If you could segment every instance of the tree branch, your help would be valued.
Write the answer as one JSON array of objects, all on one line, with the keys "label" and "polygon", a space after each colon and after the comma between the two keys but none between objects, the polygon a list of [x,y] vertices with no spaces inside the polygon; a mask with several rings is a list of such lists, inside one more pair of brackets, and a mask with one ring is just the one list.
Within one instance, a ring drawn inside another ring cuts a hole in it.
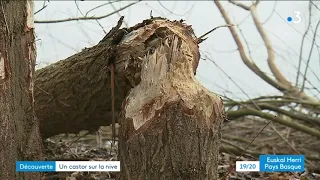
[{"label": "tree branch", "polygon": [[241,109],[234,111],[227,111],[228,119],[235,119],[240,117],[252,115],[253,116],[257,116],[264,119],[268,119],[291,128],[298,130],[316,137],[320,139],[320,131],[316,129],[312,128],[309,127],[297,122],[287,120],[280,117],[279,116],[275,117],[273,116],[275,115],[270,114],[251,108],[241,108]]},{"label": "tree branch", "polygon": [[311,58],[311,57],[315,43],[316,38],[319,25],[320,25],[320,20],[319,20],[316,26],[315,31],[314,33],[311,47],[307,61],[305,71],[304,73],[302,86],[300,91],[302,92],[304,90],[305,84],[307,77],[306,79],[307,72]]},{"label": "tree branch", "polygon": [[139,0],[139,1],[131,3],[119,9],[118,10],[108,14],[101,16],[94,16],[88,17],[86,16],[74,18],[61,19],[57,20],[36,20],[33,22],[41,24],[42,23],[47,23],[45,24],[52,23],[57,23],[73,21],[88,20],[97,20],[105,18],[117,13],[135,4],[136,4],[142,0]]},{"label": "tree branch", "polygon": [[[244,47],[236,30],[235,27],[228,27],[238,47],[241,58],[243,61],[252,71],[266,82],[285,94],[295,97],[299,97],[299,98],[314,102],[319,102],[319,100],[309,96],[302,92],[297,88],[291,85],[291,84],[282,74],[277,67],[274,62],[275,58],[274,51],[272,47],[271,43],[266,34],[257,16],[256,11],[256,4],[253,4],[250,9],[251,14],[256,27],[264,42],[267,49],[268,57],[268,61],[269,67],[275,77],[276,77],[277,82],[268,76],[262,71],[260,69],[247,55],[245,51]],[[230,19],[228,15],[219,1],[214,1],[216,5],[221,13],[227,24],[232,24]]]},{"label": "tree branch", "polygon": [[[229,29],[234,39],[237,46],[242,60],[247,66],[250,69],[257,75],[266,82],[277,89],[281,91],[287,90],[286,89],[286,87],[280,83],[279,83],[275,81],[264,73],[255,63],[250,60],[245,51],[244,47],[240,38],[234,26],[230,26]],[[227,13],[219,1],[214,1],[214,2],[225,20],[227,24],[233,24],[230,19]]]},{"label": "tree branch", "polygon": [[308,34],[311,24],[311,13],[312,9],[311,6],[311,1],[309,4],[309,9],[308,24],[307,29],[304,33],[303,35],[301,44],[300,48],[299,61],[297,71],[295,86],[298,87],[299,78],[301,66],[303,50],[304,45],[304,41],[306,37],[307,33]]},{"label": "tree branch", "polygon": [[268,64],[271,71],[275,77],[279,82],[279,83],[283,84],[288,87],[286,88],[288,89],[291,84],[282,74],[275,64],[275,57],[274,50],[269,38],[268,37],[258,17],[256,10],[256,6],[251,6],[250,11],[255,25],[260,35],[263,40],[267,50],[268,58]]},{"label": "tree branch", "polygon": [[249,11],[251,7],[244,4],[243,3],[232,0],[229,0],[230,4],[231,2],[232,4],[242,8],[243,9]]}]

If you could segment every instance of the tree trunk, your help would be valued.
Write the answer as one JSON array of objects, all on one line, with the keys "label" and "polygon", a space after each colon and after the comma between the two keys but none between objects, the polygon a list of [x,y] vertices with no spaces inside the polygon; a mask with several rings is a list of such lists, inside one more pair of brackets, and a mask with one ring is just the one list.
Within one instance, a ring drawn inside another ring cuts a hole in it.
[{"label": "tree trunk", "polygon": [[[82,130],[96,131],[101,126],[111,125],[111,101],[110,70],[109,66],[112,60],[116,64],[115,73],[116,88],[115,99],[116,114],[120,109],[121,104],[130,89],[138,82],[140,77],[131,77],[130,70],[132,65],[130,56],[121,59],[117,58],[117,45],[124,34],[144,25],[143,23],[131,28],[123,30],[113,29],[109,33],[102,41],[95,46],[90,48],[85,48],[79,53],[58,62],[36,71],[35,91],[36,109],[36,114],[40,121],[40,128],[42,137],[44,138],[63,133],[77,133]],[[132,56],[133,57],[140,53],[131,48]]]},{"label": "tree trunk", "polygon": [[[167,180],[186,179],[218,179],[218,153],[221,136],[221,125],[225,117],[223,105],[221,99],[203,87],[196,79],[194,75],[200,58],[197,41],[189,27],[179,22],[172,22],[164,20],[153,21],[153,22],[138,30],[128,37],[118,46],[120,50],[125,43],[133,47],[137,46],[144,54],[140,55],[141,63],[141,82],[131,90],[123,104],[120,118],[119,149],[119,157],[121,165],[120,179],[163,179]],[[144,38],[143,45],[139,42],[140,38]]]},{"label": "tree trunk", "polygon": [[111,62],[115,64],[116,90],[116,113],[122,109],[119,148],[122,169],[120,179],[217,179],[218,151],[221,137],[220,132],[222,122],[225,117],[221,99],[207,90],[196,80],[195,75],[200,56],[197,41],[191,27],[176,21],[172,22],[161,18],[151,18],[129,29],[119,29],[121,22],[98,44],[64,60],[37,71],[35,96],[36,100],[36,112],[41,121],[42,137],[48,137],[62,133],[75,133],[81,130],[96,130],[99,126],[111,124],[111,101],[110,71],[109,66]]},{"label": "tree trunk", "polygon": [[15,164],[17,160],[31,160],[42,159],[42,145],[39,130],[38,122],[35,117],[33,88],[34,80],[34,71],[36,55],[36,51],[33,21],[33,1],[20,0],[22,1],[0,1],[0,91],[0,180],[28,179],[26,180],[41,179],[41,173],[17,173],[15,169]]},{"label": "tree trunk", "polygon": [[[155,20],[160,18],[146,20],[130,28],[119,29],[121,22],[120,20],[117,26],[110,31],[97,45],[90,48],[85,48],[80,52],[64,60],[62,60],[36,71],[35,90],[35,99],[36,103],[35,108],[37,117],[40,122],[41,137],[45,138],[64,133],[77,133],[82,130],[96,131],[100,126],[106,126],[112,124],[110,70],[109,65],[113,60],[115,65],[115,100],[116,120],[120,111],[122,103],[131,88],[135,87],[140,82],[141,60],[145,53],[140,51],[145,48],[145,41],[151,41],[153,37],[147,37],[149,32],[143,28]],[[123,40],[132,36],[139,36],[134,43],[128,44],[123,44]],[[136,34],[140,31],[147,32],[144,34]]]}]

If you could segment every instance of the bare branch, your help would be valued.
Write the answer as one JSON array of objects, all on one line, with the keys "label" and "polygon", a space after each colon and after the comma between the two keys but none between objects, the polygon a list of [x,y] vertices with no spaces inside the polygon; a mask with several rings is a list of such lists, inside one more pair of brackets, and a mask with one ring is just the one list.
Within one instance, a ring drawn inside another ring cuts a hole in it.
[{"label": "bare branch", "polygon": [[285,86],[290,86],[291,83],[284,77],[277,67],[275,63],[275,56],[273,48],[271,43],[258,17],[255,6],[251,6],[251,12],[254,23],[258,31],[264,42],[267,49],[268,57],[268,64],[271,71],[277,80],[282,84],[287,85]]},{"label": "bare branch", "polygon": [[[298,119],[309,122],[313,124],[315,124],[320,125],[320,119],[310,117],[306,115],[299,113],[289,112],[285,110],[281,109],[276,106],[274,106],[269,104],[257,102],[257,103],[251,99],[250,98],[250,103],[254,104],[261,113],[262,111],[262,109],[266,110],[271,110],[278,113],[286,115],[293,118]],[[270,121],[269,121],[259,133],[249,144],[242,153],[239,157],[240,157],[245,153],[248,148],[256,138],[272,120],[276,121],[275,120],[276,117],[274,117],[274,119],[269,118]],[[307,129],[308,127],[298,123],[293,125],[297,125],[301,128],[299,130],[303,131],[306,127]],[[247,115],[254,115],[249,112],[254,108],[249,107],[246,104],[245,107],[248,107]],[[235,82],[225,73],[229,78],[230,80],[234,82],[234,84],[238,86],[243,93],[247,95],[237,84],[236,82]],[[278,123],[286,123],[286,120],[282,119],[278,120]],[[221,68],[220,69],[214,61],[212,61],[218,68],[224,72]],[[233,170],[229,170],[229,171],[225,177],[229,176],[227,175]],[[228,116],[230,119],[230,111],[228,111]],[[268,116],[270,114],[264,113],[264,115]],[[273,101],[275,102],[279,104],[279,101]],[[243,118],[244,114],[240,114]],[[291,126],[292,127],[298,128],[297,127],[297,126]],[[261,117],[267,119],[269,119],[265,117]],[[225,104],[226,106],[228,105],[226,104]]]},{"label": "bare branch", "polygon": [[[259,132],[246,147],[241,153],[239,157],[238,157],[236,161],[239,161],[241,158],[246,152],[251,145],[256,139],[264,130],[271,122],[270,120]],[[226,175],[225,175],[223,179],[227,179],[228,175],[230,174],[233,169],[232,169],[228,171]]]},{"label": "bare branch", "polygon": [[304,43],[306,36],[309,31],[311,24],[311,13],[312,15],[311,1],[309,4],[309,16],[307,28],[304,34],[303,35],[301,44],[300,49],[299,61],[298,66],[296,77],[296,79],[295,86],[297,87],[298,85],[300,73],[302,58]]},{"label": "bare branch", "polygon": [[194,6],[194,4],[192,4],[192,5],[186,12],[182,14],[178,14],[174,12],[169,9],[164,5],[162,4],[160,0],[157,0],[157,1],[162,8],[163,8],[171,14],[173,15],[180,16],[185,16],[190,13]]},{"label": "bare branch", "polygon": [[[117,11],[117,14],[119,17],[120,19],[122,16],[119,11],[118,12],[115,6],[112,4],[110,4],[114,11]],[[127,23],[125,23],[127,22],[123,20],[123,22],[125,26],[125,27],[129,27]]]},{"label": "bare branch", "polygon": [[240,34],[242,37],[245,43],[248,50],[248,54],[251,60],[252,58],[253,60],[251,50],[248,42],[242,30],[238,24],[238,29],[240,33]]},{"label": "bare branch", "polygon": [[230,4],[231,2],[232,4],[242,8],[243,9],[249,11],[251,7],[244,4],[243,3],[232,0],[229,0]]},{"label": "bare branch", "polygon": [[317,47],[319,58],[318,57],[319,61],[319,69],[320,67],[320,47]]},{"label": "bare branch", "polygon": [[256,105],[256,106],[259,110],[259,106],[255,104],[254,100],[253,102],[252,100],[248,94],[242,89],[240,85],[238,85],[238,83],[231,78],[219,65],[218,67],[218,64],[214,61],[211,59],[213,58],[209,59],[218,69],[224,73],[227,78],[228,76],[228,79],[234,83],[240,90],[252,103],[252,104]]},{"label": "bare branch", "polygon": [[[221,152],[225,152],[231,154],[238,155],[239,157],[242,153],[244,149],[243,147],[238,147],[240,146],[235,147],[230,145],[228,145],[222,141],[222,144],[219,150]],[[259,155],[263,153],[259,152],[257,152],[248,150],[244,153],[247,154],[248,154],[254,157],[259,158]]]},{"label": "bare branch", "polygon": [[93,16],[89,17],[83,16],[84,17],[71,18],[55,20],[36,20],[33,22],[38,23],[57,23],[73,21],[88,20],[97,20],[105,18],[117,13],[127,8],[140,2],[141,1],[138,1],[131,3],[119,9],[118,10],[108,14],[101,16]]},{"label": "bare branch", "polygon": [[102,4],[93,8],[86,12],[85,16],[87,17],[90,12],[106,5],[108,5],[119,1],[110,1],[110,2]]},{"label": "bare branch", "polygon": [[[293,146],[292,145],[277,129],[272,124],[271,127],[282,140],[287,144],[288,144],[289,147],[297,154],[303,154],[300,152]],[[315,166],[310,160],[306,159],[305,160],[309,165],[313,166],[314,169],[315,167]]]},{"label": "bare branch", "polygon": [[83,17],[84,15],[80,9],[79,4],[78,6],[77,0],[74,0],[75,6],[76,4],[77,9],[81,14]]},{"label": "bare branch", "polygon": [[[233,27],[228,27],[239,49],[239,52],[242,60],[252,71],[266,82],[268,83],[285,94],[290,94],[291,96],[295,96],[315,102],[320,101],[312,97],[308,96],[303,92],[291,85],[291,84],[282,74],[277,67],[275,63],[275,56],[273,48],[271,43],[264,30],[260,21],[257,16],[255,3],[250,7],[250,11],[254,22],[259,33],[262,38],[267,49],[268,57],[268,64],[271,71],[276,78],[277,82],[271,78],[266,74],[260,70],[260,69],[247,55],[244,49],[244,47],[235,28]],[[219,1],[214,1],[216,5],[220,11],[227,24],[231,24],[230,18],[222,6]]]},{"label": "bare branch", "polygon": [[313,101],[319,101],[307,95],[302,91],[295,87],[286,79],[278,68],[275,63],[275,58],[274,51],[272,45],[259,20],[257,16],[256,9],[256,7],[255,6],[251,6],[251,14],[257,29],[261,36],[264,42],[267,49],[268,57],[268,63],[269,67],[273,74],[279,82],[280,83],[286,86],[285,89],[287,90],[282,92],[287,93],[288,93],[294,96],[299,96],[299,97]]},{"label": "bare branch", "polygon": [[313,3],[314,2],[310,0],[310,2],[314,7],[320,11],[320,9],[317,5]]},{"label": "bare branch", "polygon": [[260,0],[255,0],[257,1],[253,2],[253,5],[256,6],[260,3]]},{"label": "bare branch", "polygon": [[[99,21],[100,20],[95,20],[104,33],[104,34],[108,34],[107,33]],[[75,0],[75,4],[78,10],[81,14],[83,16],[85,16],[80,9],[80,7],[78,5],[77,0]]]},{"label": "bare branch", "polygon": [[272,13],[268,16],[264,22],[262,22],[263,25],[269,21],[273,15],[274,14],[277,3],[277,1],[275,1],[273,7]]},{"label": "bare branch", "polygon": [[198,38],[197,37],[198,44],[204,41],[206,38],[204,40],[203,38],[212,32],[222,27],[226,27],[235,26],[232,24],[228,24],[224,25],[221,25],[216,27],[202,35]]},{"label": "bare branch", "polygon": [[315,118],[308,116],[308,115],[297,112],[290,112],[285,110],[269,104],[259,104],[261,109],[265,109],[269,110],[285,115],[294,119],[297,119],[303,121],[308,122],[314,125],[316,124],[316,125],[320,126],[320,120],[319,118]]},{"label": "bare branch", "polygon": [[46,5],[43,6],[43,7],[34,13],[34,15],[35,15],[43,10],[48,6]]},{"label": "bare branch", "polygon": [[275,118],[274,119],[274,115],[261,111],[251,108],[241,108],[241,109],[234,111],[227,111],[228,117],[230,119],[235,119],[240,117],[247,116],[251,115],[259,117],[264,119],[268,119],[291,128],[298,130],[316,137],[320,139],[320,131],[314,128],[312,128],[297,122],[284,119],[278,116]]},{"label": "bare branch", "polygon": [[[272,86],[281,91],[287,90],[286,89],[286,87],[280,83],[279,83],[275,81],[264,73],[255,63],[250,60],[246,53],[243,45],[237,32],[235,27],[234,26],[230,26],[229,29],[235,41],[239,51],[242,61],[257,75],[266,82],[270,84]],[[214,1],[220,12],[225,20],[227,24],[232,24],[232,23],[227,13],[219,1]]]},{"label": "bare branch", "polygon": [[320,20],[319,20],[316,26],[313,38],[311,47],[308,58],[304,74],[304,78],[300,92],[301,90],[301,93],[304,89],[306,78],[306,76],[309,65],[311,58],[311,57],[315,43],[315,41],[317,34],[318,29],[320,22]]},{"label": "bare branch", "polygon": [[[320,103],[317,103],[303,100],[295,99],[289,99],[291,98],[286,99],[282,99],[280,100],[276,99],[262,100],[264,99],[260,97],[258,98],[257,98],[246,101],[237,102],[232,100],[225,102],[224,106],[233,106],[241,104],[252,104],[252,101],[254,101],[258,104],[260,103],[277,104],[283,105],[293,103],[295,103],[308,106],[313,106],[317,108],[320,108]],[[282,96],[282,98],[286,98],[284,97]],[[279,97],[281,98],[280,95]],[[264,97],[267,98],[269,97]],[[271,96],[270,98],[272,98]]]}]

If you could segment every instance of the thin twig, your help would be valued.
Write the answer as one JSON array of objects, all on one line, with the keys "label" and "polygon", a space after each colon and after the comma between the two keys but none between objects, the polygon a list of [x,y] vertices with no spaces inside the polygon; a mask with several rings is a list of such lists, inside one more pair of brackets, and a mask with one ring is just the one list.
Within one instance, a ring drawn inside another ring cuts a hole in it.
[{"label": "thin twig", "polygon": [[230,27],[235,25],[231,24],[224,24],[226,25],[222,25],[218,26],[207,32],[198,38],[197,37],[198,41],[198,44],[204,41],[206,39],[203,39],[203,38],[212,32],[222,27]]},{"label": "thin twig", "polygon": [[[285,141],[286,145],[287,143],[289,147],[297,154],[301,154],[296,148],[292,146],[290,142],[272,125],[271,126],[272,130],[284,141]],[[304,160],[310,165],[314,167],[312,168],[315,168],[315,165],[307,159]]]},{"label": "thin twig", "polygon": [[[112,4],[110,4],[114,11],[117,11],[116,7]],[[123,20],[123,22],[126,28],[128,28],[129,27],[127,23],[125,23],[127,22]],[[121,19],[122,16],[118,10],[117,14]]]},{"label": "thin twig", "polygon": [[[260,107],[256,104],[242,88],[230,77],[227,73],[223,71],[223,69],[218,66],[213,60],[212,62],[224,73],[225,73],[226,76],[237,86],[238,86],[239,89],[248,97],[257,108],[261,111]],[[238,161],[243,155],[255,140],[264,130],[272,121],[272,120],[269,120],[268,122],[262,129],[253,139],[247,146],[243,151],[239,157],[238,157],[236,161]],[[233,166],[230,166],[230,168],[228,172],[223,179],[226,179],[230,173],[234,170]],[[274,116],[273,121],[276,117],[277,116]]]},{"label": "thin twig", "polygon": [[319,69],[320,67],[320,47],[317,47],[319,58],[318,57],[319,61]]},{"label": "thin twig", "polygon": [[79,4],[78,6],[77,0],[74,0],[75,6],[76,4],[77,9],[80,13],[83,17],[84,15],[80,9]]},{"label": "thin twig", "polygon": [[247,40],[247,38],[245,38],[245,36],[242,30],[238,24],[237,28],[238,27],[240,35],[241,35],[246,45],[248,50],[248,54],[251,59],[253,59],[252,53],[250,48],[249,43]]},{"label": "thin twig", "polygon": [[304,43],[307,33],[308,34],[311,24],[311,14],[312,12],[311,3],[309,3],[309,13],[307,29],[303,35],[301,44],[300,49],[299,61],[297,70],[296,79],[295,86],[298,87],[298,85],[300,73],[302,58]]},{"label": "thin twig", "polygon": [[[96,20],[97,23],[100,27],[104,33],[104,34],[108,34],[107,33],[99,21],[100,20]],[[75,0],[75,4],[78,10],[81,14],[81,15],[85,17],[85,16],[80,9],[80,8],[77,3],[77,0]]]},{"label": "thin twig", "polygon": [[35,15],[43,10],[48,6],[46,5],[43,6],[43,7],[34,13],[34,15]]},{"label": "thin twig", "polygon": [[262,22],[262,26],[263,25],[269,21],[273,15],[277,4],[277,2],[276,0],[273,6],[273,10],[272,13],[268,16],[264,22]]},{"label": "thin twig", "polygon": [[310,0],[310,2],[314,7],[320,11],[320,9],[317,5],[313,3],[314,2]]},{"label": "thin twig", "polygon": [[70,143],[68,147],[69,148],[76,142],[82,138],[90,134],[91,133],[93,133],[89,131],[84,134],[80,136]]},{"label": "thin twig", "polygon": [[190,13],[194,6],[194,2],[192,5],[186,12],[182,14],[178,14],[169,9],[164,5],[162,4],[160,0],[157,0],[157,1],[161,7],[165,9],[165,10],[169,12],[170,15],[181,16],[179,17],[184,17],[188,14]]},{"label": "thin twig", "polygon": [[[242,60],[247,66],[253,72],[263,80],[280,91],[282,92],[282,91],[286,90],[286,87],[281,84],[270,77],[263,72],[250,58],[251,57],[248,57],[243,44],[235,27],[233,26],[234,27],[230,27],[229,29],[236,43]],[[221,4],[220,1],[214,1],[214,2],[225,20],[227,24],[232,24],[231,20],[230,20],[229,16],[224,8]]]},{"label": "thin twig", "polygon": [[242,8],[243,9],[249,11],[250,10],[250,6],[248,6],[242,3],[231,0],[229,0],[230,4],[231,2],[232,4]]},{"label": "thin twig", "polygon": [[[268,32],[271,34],[284,44],[287,46],[285,47],[293,51],[292,55],[296,56],[300,56],[299,55],[291,46],[277,35],[271,31]],[[320,82],[320,80],[317,76],[314,70],[310,67],[309,68],[310,72],[314,75],[319,82]],[[306,59],[302,58],[304,64],[305,62],[306,64]],[[296,72],[299,73],[301,75],[303,75],[302,72],[298,71]],[[298,69],[294,64],[293,66],[296,70]],[[288,54],[291,55],[291,53],[287,51]],[[309,40],[307,36],[306,37],[305,39]],[[312,83],[307,80],[308,82],[308,83],[312,84]],[[315,45],[319,48],[320,46],[318,46],[317,44]],[[275,12],[278,16],[280,15]],[[277,53],[276,50],[275,53]],[[291,25],[290,27],[292,27]],[[283,59],[285,59],[284,57]]]},{"label": "thin twig", "polygon": [[218,64],[212,60],[212,56],[209,60],[221,71],[225,74],[226,77],[228,77],[228,79],[236,85],[240,90],[252,103],[257,109],[261,111],[260,107],[257,105],[255,101],[251,98],[250,97],[241,87],[238,83],[231,78],[219,65],[218,67]]},{"label": "thin twig", "polygon": [[319,20],[316,26],[313,38],[311,47],[307,61],[306,67],[305,69],[303,81],[302,86],[300,92],[303,92],[305,86],[305,82],[307,78],[306,79],[307,72],[311,58],[311,57],[315,43],[316,38],[317,34],[317,31],[320,24],[320,20]]},{"label": "thin twig", "polygon": [[105,18],[117,13],[118,12],[119,12],[126,9],[127,8],[140,2],[141,1],[136,1],[138,2],[134,2],[127,5],[119,9],[118,10],[108,14],[101,16],[96,16],[86,17],[86,16],[74,18],[61,19],[55,20],[36,20],[33,22],[41,24],[56,23],[67,22],[72,21],[89,20],[97,20]]},{"label": "thin twig", "polygon": [[[38,13],[47,7],[46,2],[46,0],[44,0],[43,5],[43,7],[39,10],[34,13],[34,15]],[[48,2],[49,2],[49,1],[48,0]]]},{"label": "thin twig", "polygon": [[110,2],[102,4],[93,8],[86,12],[85,17],[87,17],[90,12],[103,6],[108,5],[119,1],[110,1]]},{"label": "thin twig", "polygon": [[[239,161],[244,154],[244,152],[245,154],[247,150],[255,140],[264,130],[272,121],[269,121],[260,131],[252,140],[242,152],[238,158],[237,157],[236,161]],[[232,167],[231,165],[230,168],[226,175],[225,175],[223,179],[224,179],[226,180],[228,176],[234,169],[233,165]],[[276,117],[277,116],[273,117],[276,118]]]}]

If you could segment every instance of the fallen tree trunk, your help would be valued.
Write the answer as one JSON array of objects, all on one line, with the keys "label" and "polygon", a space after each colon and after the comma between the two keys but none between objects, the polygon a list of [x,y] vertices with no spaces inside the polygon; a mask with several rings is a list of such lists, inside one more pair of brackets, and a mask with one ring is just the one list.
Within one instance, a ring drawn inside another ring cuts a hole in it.
[{"label": "fallen tree trunk", "polygon": [[[140,51],[144,53],[141,57],[141,82],[131,90],[123,104],[120,119],[119,146],[119,154],[121,165],[120,179],[218,179],[218,158],[221,135],[221,125],[225,117],[223,105],[221,99],[203,87],[196,79],[194,75],[200,56],[197,41],[186,25],[179,22],[172,22],[164,20],[158,20],[136,31],[136,35],[126,39],[122,44],[136,44]],[[125,49],[126,45],[119,45],[118,48]],[[143,36],[143,47],[139,42]]]},{"label": "fallen tree trunk", "polygon": [[[126,28],[119,30],[122,20],[120,20],[117,26],[109,32],[104,39],[95,46],[83,49],[80,53],[36,71],[35,90],[35,109],[37,117],[40,122],[40,129],[42,137],[46,138],[63,133],[77,133],[82,130],[96,131],[100,126],[111,125],[111,98],[110,73],[109,66],[111,61],[115,61],[115,76],[116,86],[115,101],[116,113],[120,110],[121,103],[130,89],[140,82],[140,78],[139,74],[132,74],[133,69],[139,69],[140,63],[132,60],[142,56],[141,48],[128,45],[120,50],[117,47],[121,40],[123,35],[143,27],[153,20],[147,20],[131,28],[127,29]],[[118,52],[123,53],[120,59]],[[139,46],[144,46],[142,41]]]},{"label": "fallen tree trunk", "polygon": [[[112,124],[111,115],[111,99],[110,72],[109,67],[110,61],[115,61],[116,67],[115,105],[116,115],[120,112],[120,106],[130,89],[140,83],[140,77],[141,61],[135,60],[141,58],[144,54],[141,47],[145,45],[144,50],[147,50],[149,45],[157,42],[152,40],[156,34],[146,40],[144,36],[148,34],[149,29],[145,29],[145,34],[137,34],[138,29],[143,30],[148,24],[152,23],[155,19],[149,19],[131,28],[118,29],[120,23],[100,42],[96,46],[89,48],[85,48],[83,51],[68,58],[36,71],[35,92],[35,109],[37,117],[40,121],[40,129],[42,137],[44,138],[63,133],[77,133],[82,130],[96,131],[100,126],[106,126]],[[301,131],[319,137],[319,132],[302,124],[295,122],[289,122],[279,117],[276,120],[272,115],[271,120],[275,121]],[[247,109],[241,109],[233,111],[228,111],[228,116],[230,120],[248,115],[256,115],[263,118],[266,118],[260,114],[254,113]],[[123,35],[131,35],[141,37],[136,43],[123,45],[121,50],[118,47],[122,45]],[[315,121],[316,118],[304,118],[293,114],[291,117]],[[285,111],[281,110],[281,112],[275,111],[281,114]],[[312,106],[318,106],[318,104],[312,104]],[[194,62],[196,67],[198,62]]]},{"label": "fallen tree trunk", "polygon": [[122,109],[119,144],[121,167],[120,179],[217,179],[218,153],[221,136],[221,125],[225,117],[223,105],[221,99],[203,87],[195,78],[195,74],[200,58],[198,42],[189,26],[177,21],[172,22],[165,19],[157,18],[147,20],[129,29],[118,29],[121,24],[121,19],[115,28],[98,44],[64,60],[37,71],[37,76],[35,84],[36,113],[41,122],[42,137],[49,137],[56,134],[78,132],[82,130],[96,130],[99,126],[111,124],[111,111],[110,76],[109,63],[114,62],[116,69],[116,111],[118,112]]}]

